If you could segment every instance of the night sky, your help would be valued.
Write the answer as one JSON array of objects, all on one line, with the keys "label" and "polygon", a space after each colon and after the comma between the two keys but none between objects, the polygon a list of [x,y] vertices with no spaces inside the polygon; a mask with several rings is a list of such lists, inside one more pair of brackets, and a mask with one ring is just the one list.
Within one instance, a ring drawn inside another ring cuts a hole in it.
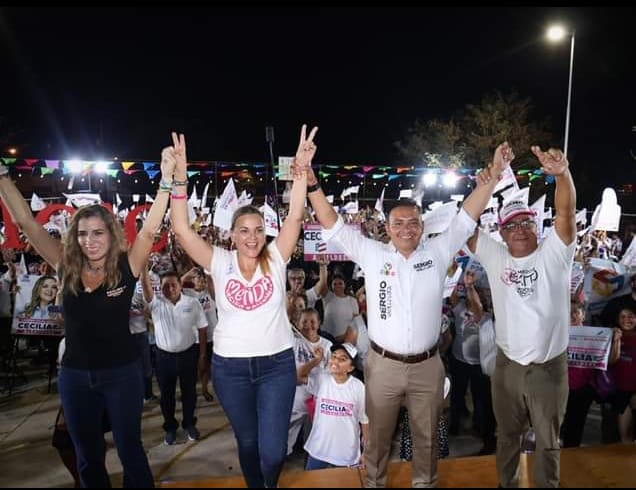
[{"label": "night sky", "polygon": [[[173,129],[186,132],[191,160],[269,161],[263,127],[275,126],[275,154],[293,154],[302,122],[319,125],[317,163],[391,165],[401,158],[392,143],[402,138],[415,119],[445,118],[494,89],[531,97],[538,118],[550,117],[555,146],[563,143],[569,60],[569,41],[553,46],[544,39],[545,27],[556,19],[576,27],[576,39],[569,157],[580,195],[579,207],[596,205],[604,186],[636,182],[636,162],[630,155],[630,148],[636,155],[636,96],[636,38],[632,31],[636,16],[634,10],[611,8],[423,8],[419,9],[349,8],[167,8],[0,9],[2,130],[20,129],[12,144],[19,146],[23,157],[63,159],[76,155],[92,160],[108,158],[157,160]],[[625,212],[636,212],[633,199],[619,196]]]}]

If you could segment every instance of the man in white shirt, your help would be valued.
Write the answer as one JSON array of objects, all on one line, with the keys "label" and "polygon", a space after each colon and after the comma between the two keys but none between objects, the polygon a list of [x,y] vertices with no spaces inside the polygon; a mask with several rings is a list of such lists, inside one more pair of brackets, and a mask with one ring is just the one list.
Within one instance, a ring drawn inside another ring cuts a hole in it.
[{"label": "man in white shirt", "polygon": [[[160,404],[164,421],[163,427],[166,433],[164,442],[168,445],[176,444],[176,434],[178,423],[175,417],[176,401],[176,382],[179,377],[183,410],[182,425],[189,440],[196,440],[200,437],[194,414],[196,403],[196,384],[198,372],[209,367],[206,363],[206,332],[207,322],[202,308],[197,299],[181,294],[181,285],[177,272],[166,272],[161,277],[162,296],[154,294],[146,267],[141,277],[145,301],[148,302],[154,325],[157,350],[157,377],[161,393]],[[200,343],[196,344],[197,329]]]},{"label": "man in white shirt", "polygon": [[490,238],[488,234],[481,232],[468,243],[488,274],[496,320],[496,342],[498,349],[492,384],[493,406],[498,426],[497,469],[500,487],[516,487],[519,483],[520,438],[530,421],[536,434],[536,449],[534,463],[534,482],[537,487],[558,487],[560,475],[559,429],[565,414],[568,396],[567,350],[569,333],[570,277],[576,242],[576,192],[567,159],[560,150],[550,149],[545,153],[535,146],[532,150],[539,160],[545,174],[555,176],[556,183],[555,198],[556,219],[553,231],[539,244],[534,213],[524,202],[514,200],[504,205],[500,213],[500,233],[505,245]]},{"label": "man in white shirt", "polygon": [[436,431],[443,400],[444,369],[437,351],[441,318],[443,289],[447,268],[455,254],[472,234],[477,220],[489,201],[497,181],[509,157],[506,143],[498,147],[489,171],[479,175],[477,188],[464,201],[462,209],[453,219],[448,230],[432,239],[424,241],[421,208],[412,200],[401,201],[390,211],[385,227],[391,242],[386,245],[368,238],[343,223],[327,200],[312,172],[308,178],[308,197],[324,230],[323,239],[332,239],[364,270],[367,294],[368,330],[371,348],[365,366],[366,406],[369,419],[369,443],[366,451],[367,487],[385,487],[393,433],[397,424],[400,406],[404,404],[411,415],[413,441],[412,486],[437,486],[437,446]]}]

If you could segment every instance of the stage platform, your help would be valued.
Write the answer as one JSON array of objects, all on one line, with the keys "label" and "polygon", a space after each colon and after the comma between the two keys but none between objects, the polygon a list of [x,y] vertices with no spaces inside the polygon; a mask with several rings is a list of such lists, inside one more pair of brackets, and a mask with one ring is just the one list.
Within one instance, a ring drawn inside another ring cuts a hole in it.
[{"label": "stage platform", "polygon": [[[561,453],[561,488],[636,488],[636,472],[634,466],[636,459],[636,444],[618,444],[591,447],[563,449]],[[447,459],[439,461],[439,487],[470,488],[480,488],[497,487],[497,481],[494,456],[483,456]],[[283,472],[279,482],[279,488],[363,488],[365,470],[343,468],[335,468],[323,470]],[[180,481],[160,481],[157,485],[166,488],[198,487],[219,488],[245,488],[245,483],[242,477],[229,478],[202,478],[198,480]],[[388,487],[411,487],[411,463],[402,462],[390,463]],[[521,459],[521,487],[533,487],[532,470],[533,456],[522,454]]]}]

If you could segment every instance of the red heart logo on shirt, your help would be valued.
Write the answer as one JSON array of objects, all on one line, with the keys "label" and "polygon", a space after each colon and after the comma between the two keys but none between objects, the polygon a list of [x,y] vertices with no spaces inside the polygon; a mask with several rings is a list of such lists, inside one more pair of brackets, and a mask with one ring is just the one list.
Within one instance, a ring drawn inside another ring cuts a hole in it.
[{"label": "red heart logo on shirt", "polygon": [[273,282],[269,276],[264,276],[257,281],[254,285],[247,287],[241,282],[235,279],[231,279],[227,282],[225,290],[225,296],[232,305],[242,310],[249,311],[256,309],[269,301],[273,294]]}]

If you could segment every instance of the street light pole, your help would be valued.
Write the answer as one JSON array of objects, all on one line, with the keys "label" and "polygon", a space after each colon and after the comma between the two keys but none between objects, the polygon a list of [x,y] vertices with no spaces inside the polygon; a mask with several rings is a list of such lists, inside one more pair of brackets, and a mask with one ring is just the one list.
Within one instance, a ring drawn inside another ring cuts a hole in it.
[{"label": "street light pole", "polygon": [[[574,55],[575,33],[573,29],[570,33],[571,38],[569,71],[568,92],[566,112],[565,132],[564,139],[564,155],[567,157],[569,139],[569,127],[570,123],[571,101],[573,75]],[[550,40],[556,42],[561,40],[566,35],[566,30],[560,26],[552,26],[547,30],[547,35]]]},{"label": "street light pole", "polygon": [[567,100],[566,119],[565,127],[564,150],[564,155],[567,159],[569,136],[570,114],[571,105],[572,85],[573,74],[574,56],[575,33],[576,32],[572,31],[571,36],[570,58],[569,71],[568,96]]}]

